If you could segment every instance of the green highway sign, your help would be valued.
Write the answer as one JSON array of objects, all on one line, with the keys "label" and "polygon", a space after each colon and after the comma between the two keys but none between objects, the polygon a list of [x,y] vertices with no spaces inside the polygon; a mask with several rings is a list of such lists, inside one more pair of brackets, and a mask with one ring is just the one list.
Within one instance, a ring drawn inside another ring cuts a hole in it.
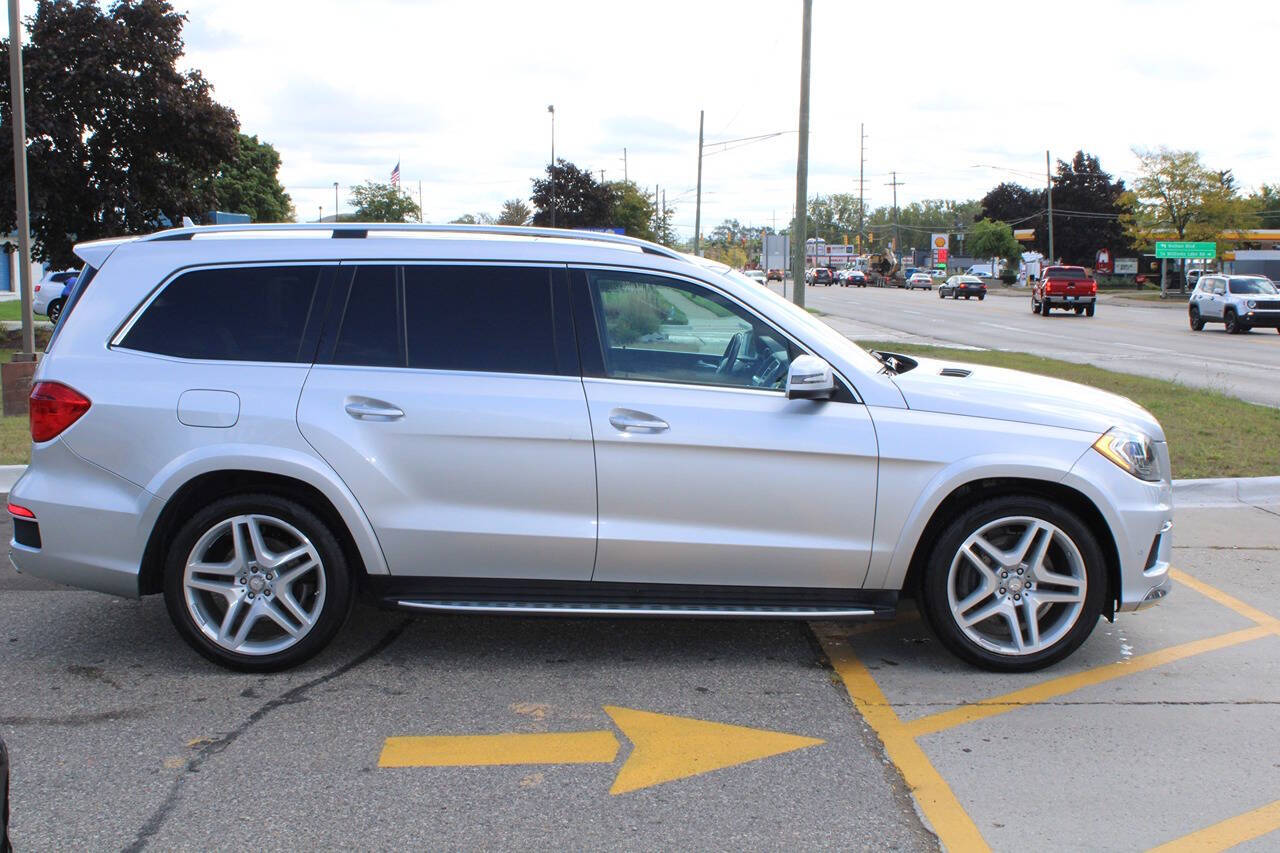
[{"label": "green highway sign", "polygon": [[1216,257],[1216,242],[1162,241],[1156,241],[1155,246],[1155,256],[1159,258],[1182,259],[1212,259]]}]

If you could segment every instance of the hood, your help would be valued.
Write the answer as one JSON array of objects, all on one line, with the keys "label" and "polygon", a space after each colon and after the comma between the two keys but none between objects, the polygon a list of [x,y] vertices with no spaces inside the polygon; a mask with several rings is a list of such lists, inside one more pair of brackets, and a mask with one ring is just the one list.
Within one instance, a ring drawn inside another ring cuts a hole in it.
[{"label": "hood", "polygon": [[[1009,369],[924,358],[913,359],[919,366],[893,378],[910,409],[968,416],[990,418],[1102,433],[1116,425],[1138,430],[1159,441],[1166,440],[1161,426],[1150,413],[1127,398],[1084,385]],[[957,375],[967,370],[969,375]]]}]

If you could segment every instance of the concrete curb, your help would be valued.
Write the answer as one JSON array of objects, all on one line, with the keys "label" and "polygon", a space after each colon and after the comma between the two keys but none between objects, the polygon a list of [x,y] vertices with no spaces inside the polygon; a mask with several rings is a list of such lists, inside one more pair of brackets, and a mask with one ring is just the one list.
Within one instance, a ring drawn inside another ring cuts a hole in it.
[{"label": "concrete curb", "polygon": [[1258,477],[1254,478],[1222,478],[1179,480],[1173,482],[1175,507],[1226,507],[1242,505],[1280,504],[1280,477]]}]

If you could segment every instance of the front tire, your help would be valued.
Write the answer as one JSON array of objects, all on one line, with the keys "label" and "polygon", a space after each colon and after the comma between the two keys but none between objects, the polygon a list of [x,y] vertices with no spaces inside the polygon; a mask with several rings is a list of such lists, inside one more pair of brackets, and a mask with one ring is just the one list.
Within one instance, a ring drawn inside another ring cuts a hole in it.
[{"label": "front tire", "polygon": [[1225,323],[1225,331],[1229,334],[1238,334],[1242,332],[1242,327],[1239,323],[1237,315],[1234,310],[1228,309],[1225,313],[1224,317]]},{"label": "front tire", "polygon": [[921,603],[925,618],[943,644],[958,657],[979,667],[999,672],[1023,672],[1041,669],[1065,658],[1082,644],[1095,627],[1106,596],[1106,572],[1103,554],[1095,536],[1077,515],[1056,503],[1040,497],[1014,495],[987,500],[961,512],[943,531],[928,557],[921,580]]},{"label": "front tire", "polygon": [[1192,306],[1189,312],[1189,321],[1190,327],[1194,332],[1199,332],[1204,329],[1205,323],[1201,316],[1198,307]]},{"label": "front tire", "polygon": [[199,653],[223,667],[250,672],[279,671],[299,664],[321,651],[339,630],[349,614],[353,599],[351,574],[338,541],[328,526],[307,508],[291,500],[265,493],[222,498],[194,515],[176,534],[165,560],[164,594],[170,617],[181,636]]}]

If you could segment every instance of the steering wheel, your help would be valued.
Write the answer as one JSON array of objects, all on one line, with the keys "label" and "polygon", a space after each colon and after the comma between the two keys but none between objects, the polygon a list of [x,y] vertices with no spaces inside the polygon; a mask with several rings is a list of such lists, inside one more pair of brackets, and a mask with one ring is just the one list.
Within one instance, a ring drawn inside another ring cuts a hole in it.
[{"label": "steering wheel", "polygon": [[749,349],[748,344],[753,330],[747,329],[734,334],[730,339],[716,371],[718,376],[726,376],[731,375],[736,365],[739,354]]}]

